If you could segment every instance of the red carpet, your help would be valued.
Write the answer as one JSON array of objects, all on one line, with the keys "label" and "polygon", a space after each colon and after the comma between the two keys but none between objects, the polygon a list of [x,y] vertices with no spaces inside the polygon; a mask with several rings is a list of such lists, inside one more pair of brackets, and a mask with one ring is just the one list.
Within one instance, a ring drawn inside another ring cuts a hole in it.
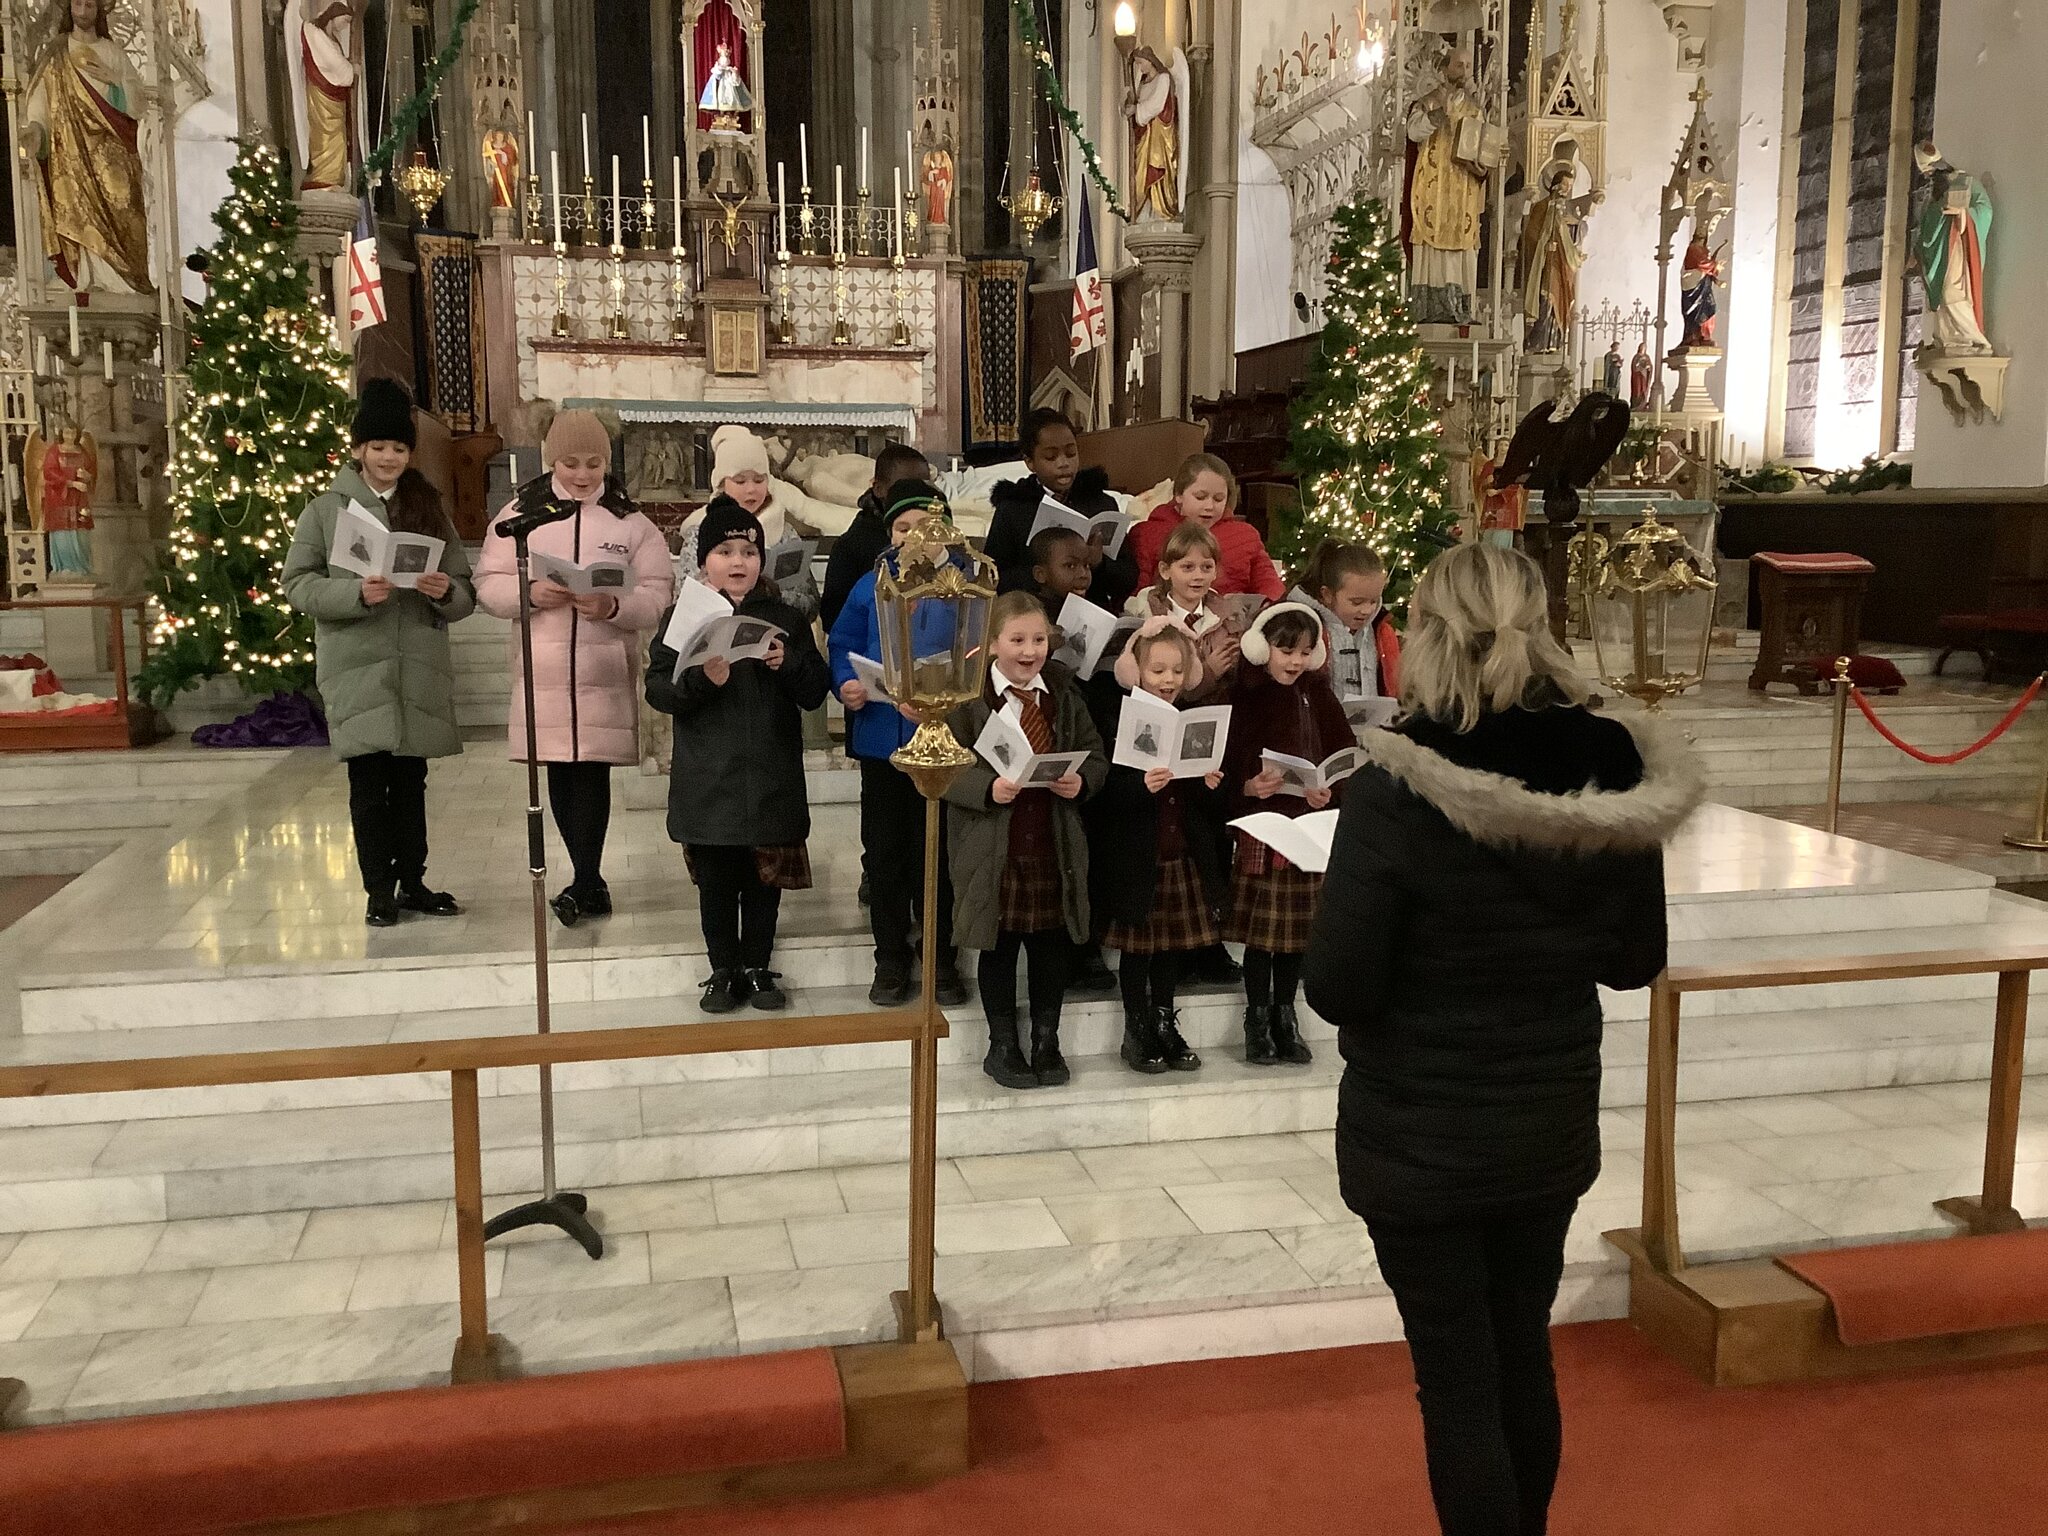
[{"label": "red carpet", "polygon": [[1842,1342],[1852,1346],[2048,1324],[2048,1227],[2002,1234],[1853,1247],[1778,1257],[1777,1263],[1829,1296]]},{"label": "red carpet", "polygon": [[[576,1536],[695,1536],[708,1532],[859,1536],[1058,1533],[1062,1536],[1434,1536],[1405,1349],[1400,1344],[975,1386],[972,1399],[976,1465],[968,1475],[930,1489],[583,1527]],[[1922,1536],[1942,1530],[2037,1536],[2048,1531],[2041,1471],[2048,1458],[2048,1360],[1945,1373],[1796,1387],[1709,1390],[1652,1350],[1624,1323],[1561,1328],[1556,1337],[1566,1421],[1566,1459],[1550,1530],[1556,1536]]]}]

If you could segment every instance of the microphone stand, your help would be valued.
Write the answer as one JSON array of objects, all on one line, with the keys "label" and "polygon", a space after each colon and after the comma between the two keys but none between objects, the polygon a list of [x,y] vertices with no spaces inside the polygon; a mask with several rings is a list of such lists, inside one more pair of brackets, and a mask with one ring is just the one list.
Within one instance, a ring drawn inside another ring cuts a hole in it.
[{"label": "microphone stand", "polygon": [[[504,532],[514,539],[519,590],[528,793],[527,826],[532,895],[537,1029],[542,1036],[550,1033],[546,871],[535,714],[534,663],[528,540],[534,527],[559,518],[535,520],[529,515],[511,520]],[[543,1188],[541,1199],[511,1208],[488,1221],[483,1228],[486,1241],[522,1227],[550,1224],[577,1241],[594,1261],[604,1253],[604,1239],[587,1218],[588,1203],[584,1194],[557,1189],[552,1072],[549,1063],[538,1066]]]}]

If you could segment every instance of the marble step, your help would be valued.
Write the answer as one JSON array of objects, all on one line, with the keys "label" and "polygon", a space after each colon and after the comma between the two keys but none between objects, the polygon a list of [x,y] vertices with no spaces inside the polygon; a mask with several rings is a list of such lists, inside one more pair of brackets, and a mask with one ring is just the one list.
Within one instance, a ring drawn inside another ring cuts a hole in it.
[{"label": "marble step", "polygon": [[259,778],[289,754],[283,750],[228,750],[169,746],[126,752],[0,754],[0,795],[12,799],[38,790],[73,800],[91,792],[158,786],[198,785],[222,788]]},{"label": "marble step", "polygon": [[12,832],[0,834],[0,877],[81,874],[121,846],[133,832],[131,828],[118,827],[96,831],[90,828],[44,832]]},{"label": "marble step", "polygon": [[214,801],[242,780],[231,779],[224,783],[154,783],[123,788],[102,787],[71,794],[44,788],[18,789],[0,787],[0,834],[106,829],[129,829],[168,826],[188,809]]}]

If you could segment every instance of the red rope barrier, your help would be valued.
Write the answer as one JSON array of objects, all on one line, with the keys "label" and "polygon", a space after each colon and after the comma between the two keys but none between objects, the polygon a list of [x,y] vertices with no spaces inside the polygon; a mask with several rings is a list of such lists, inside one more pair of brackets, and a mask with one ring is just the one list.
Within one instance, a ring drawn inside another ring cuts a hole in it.
[{"label": "red rope barrier", "polygon": [[1885,740],[1920,762],[1932,765],[1950,765],[1963,761],[1988,747],[2011,728],[2042,689],[2044,677],[2037,677],[1993,729],[1979,741],[1954,753],[1932,754],[1915,747],[1903,740],[1879,718],[1859,688],[1852,687],[1849,694],[1872,726]]}]

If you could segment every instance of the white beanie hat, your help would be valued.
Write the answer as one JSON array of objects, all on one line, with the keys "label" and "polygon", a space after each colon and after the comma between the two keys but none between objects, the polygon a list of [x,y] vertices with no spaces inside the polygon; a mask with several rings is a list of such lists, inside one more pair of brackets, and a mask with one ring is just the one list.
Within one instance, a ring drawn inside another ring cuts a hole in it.
[{"label": "white beanie hat", "polygon": [[712,435],[713,465],[710,484],[714,490],[722,489],[727,479],[734,475],[750,471],[766,478],[769,474],[769,463],[766,444],[743,425],[727,424],[716,429]]}]

